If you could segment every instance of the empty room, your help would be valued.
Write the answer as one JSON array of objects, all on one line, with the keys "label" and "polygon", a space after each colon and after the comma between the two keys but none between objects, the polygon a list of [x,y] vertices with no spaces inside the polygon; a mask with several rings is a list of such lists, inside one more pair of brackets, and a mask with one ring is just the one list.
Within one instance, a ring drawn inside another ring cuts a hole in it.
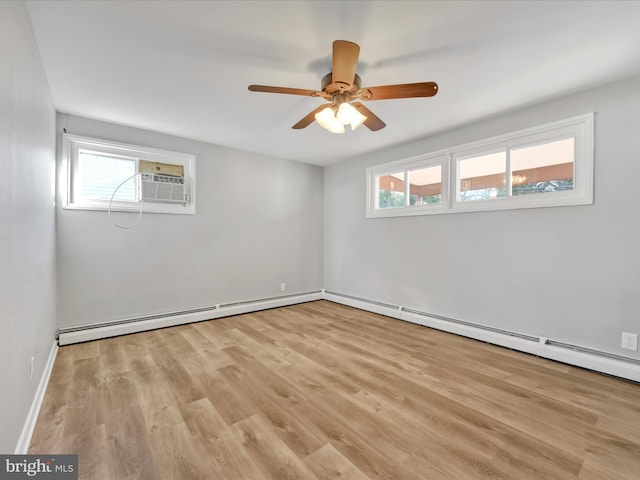
[{"label": "empty room", "polygon": [[279,479],[418,480],[637,480],[640,476],[640,196],[636,191],[640,182],[640,1],[344,1],[0,0],[0,372],[0,479],[104,480]]}]

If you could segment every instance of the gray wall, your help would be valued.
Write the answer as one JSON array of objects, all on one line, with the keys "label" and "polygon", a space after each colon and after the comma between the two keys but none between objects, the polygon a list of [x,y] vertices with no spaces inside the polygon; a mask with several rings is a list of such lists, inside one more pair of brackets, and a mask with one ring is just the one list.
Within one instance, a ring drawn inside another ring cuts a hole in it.
[{"label": "gray wall", "polygon": [[[2,170],[0,177],[0,377],[2,381],[2,393],[0,397],[0,452],[13,453],[54,340],[55,330],[55,301],[54,198],[52,194],[55,152],[55,112],[26,9],[22,2],[0,2],[0,163]],[[30,380],[30,358],[35,357],[34,380]]]},{"label": "gray wall", "polygon": [[[145,214],[137,227],[122,231],[111,224],[106,212],[69,210],[57,208],[58,309],[58,326],[70,326],[200,307],[221,303],[280,296],[280,282],[286,282],[286,294],[322,289],[323,278],[323,170],[319,167],[259,155],[141,130],[58,113],[58,140],[64,127],[69,133],[193,154],[197,156],[197,215]],[[116,213],[118,222],[126,225],[135,220],[135,214]]]},{"label": "gray wall", "polygon": [[[621,331],[640,333],[640,231],[639,220],[640,138],[637,118],[640,111],[640,78],[626,81],[547,102],[428,138],[368,155],[325,169],[325,289],[412,308],[432,313],[535,335],[640,359],[639,353],[621,349]],[[365,219],[365,171],[367,167],[585,113],[596,111],[595,164],[595,201],[593,205],[536,209],[392,218]]]}]

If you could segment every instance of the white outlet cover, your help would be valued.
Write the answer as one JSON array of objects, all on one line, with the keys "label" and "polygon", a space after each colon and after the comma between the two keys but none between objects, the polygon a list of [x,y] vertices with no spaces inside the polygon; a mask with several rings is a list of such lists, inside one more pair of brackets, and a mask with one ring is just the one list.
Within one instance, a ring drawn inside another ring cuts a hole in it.
[{"label": "white outlet cover", "polygon": [[622,348],[625,349],[636,351],[638,350],[638,335],[633,333],[623,332],[622,335]]}]

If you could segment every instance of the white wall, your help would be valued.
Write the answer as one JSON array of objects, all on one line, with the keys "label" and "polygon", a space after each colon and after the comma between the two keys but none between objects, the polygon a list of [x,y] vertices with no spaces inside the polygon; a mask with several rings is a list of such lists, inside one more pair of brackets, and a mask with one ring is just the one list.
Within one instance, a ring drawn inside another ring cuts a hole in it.
[{"label": "white wall", "polygon": [[[371,154],[325,169],[325,288],[331,291],[413,308],[431,313],[538,336],[621,355],[640,358],[639,353],[621,349],[621,331],[640,333],[640,220],[640,138],[637,118],[640,111],[640,78],[626,81],[547,102],[418,141]],[[585,113],[596,111],[595,204],[584,206],[392,218],[365,219],[365,171],[367,167]]]},{"label": "white wall", "polygon": [[[263,298],[322,289],[323,276],[323,169],[318,167],[83,118],[58,114],[58,141],[64,127],[68,133],[193,154],[197,156],[197,215],[145,214],[137,227],[127,230],[118,229],[110,223],[106,212],[67,210],[57,207],[58,325],[64,327],[209,306],[215,304]],[[119,214],[117,220],[124,224],[132,223],[136,214]],[[286,292],[279,291],[281,282],[286,283]]]},{"label": "white wall", "polygon": [[[55,152],[55,112],[27,12],[22,2],[0,2],[0,164],[2,168],[0,178],[0,377],[2,381],[2,392],[0,396],[0,452],[13,454],[55,337],[55,301],[54,198],[52,194]],[[34,380],[30,380],[30,359],[35,356]]]}]

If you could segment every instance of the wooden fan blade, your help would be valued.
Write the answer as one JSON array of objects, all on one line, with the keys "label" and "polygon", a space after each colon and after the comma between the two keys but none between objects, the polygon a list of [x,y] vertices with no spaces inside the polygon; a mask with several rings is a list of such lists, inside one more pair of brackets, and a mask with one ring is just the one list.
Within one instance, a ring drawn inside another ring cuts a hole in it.
[{"label": "wooden fan blade", "polygon": [[328,103],[320,106],[311,112],[294,125],[293,124],[292,129],[301,129],[305,128],[312,123],[315,119],[315,115],[324,109],[328,107]]},{"label": "wooden fan blade", "polygon": [[307,96],[324,96],[323,92],[319,92],[312,90],[301,89],[284,87],[266,86],[260,85],[251,85],[247,88],[251,91],[258,92],[272,93],[287,94]]},{"label": "wooden fan blade", "polygon": [[376,131],[383,128],[387,125],[370,110],[360,102],[354,102],[350,104],[359,111],[363,115],[368,118],[364,121],[364,125],[372,131]]},{"label": "wooden fan blade", "polygon": [[422,97],[430,97],[436,95],[438,91],[438,85],[434,82],[417,83],[393,85],[370,87],[362,89],[362,95],[358,95],[360,99],[369,101],[373,100],[396,99]]},{"label": "wooden fan blade", "polygon": [[360,48],[357,44],[342,40],[337,40],[333,42],[332,78],[332,83],[341,83],[349,85],[353,85],[357,66]]}]

